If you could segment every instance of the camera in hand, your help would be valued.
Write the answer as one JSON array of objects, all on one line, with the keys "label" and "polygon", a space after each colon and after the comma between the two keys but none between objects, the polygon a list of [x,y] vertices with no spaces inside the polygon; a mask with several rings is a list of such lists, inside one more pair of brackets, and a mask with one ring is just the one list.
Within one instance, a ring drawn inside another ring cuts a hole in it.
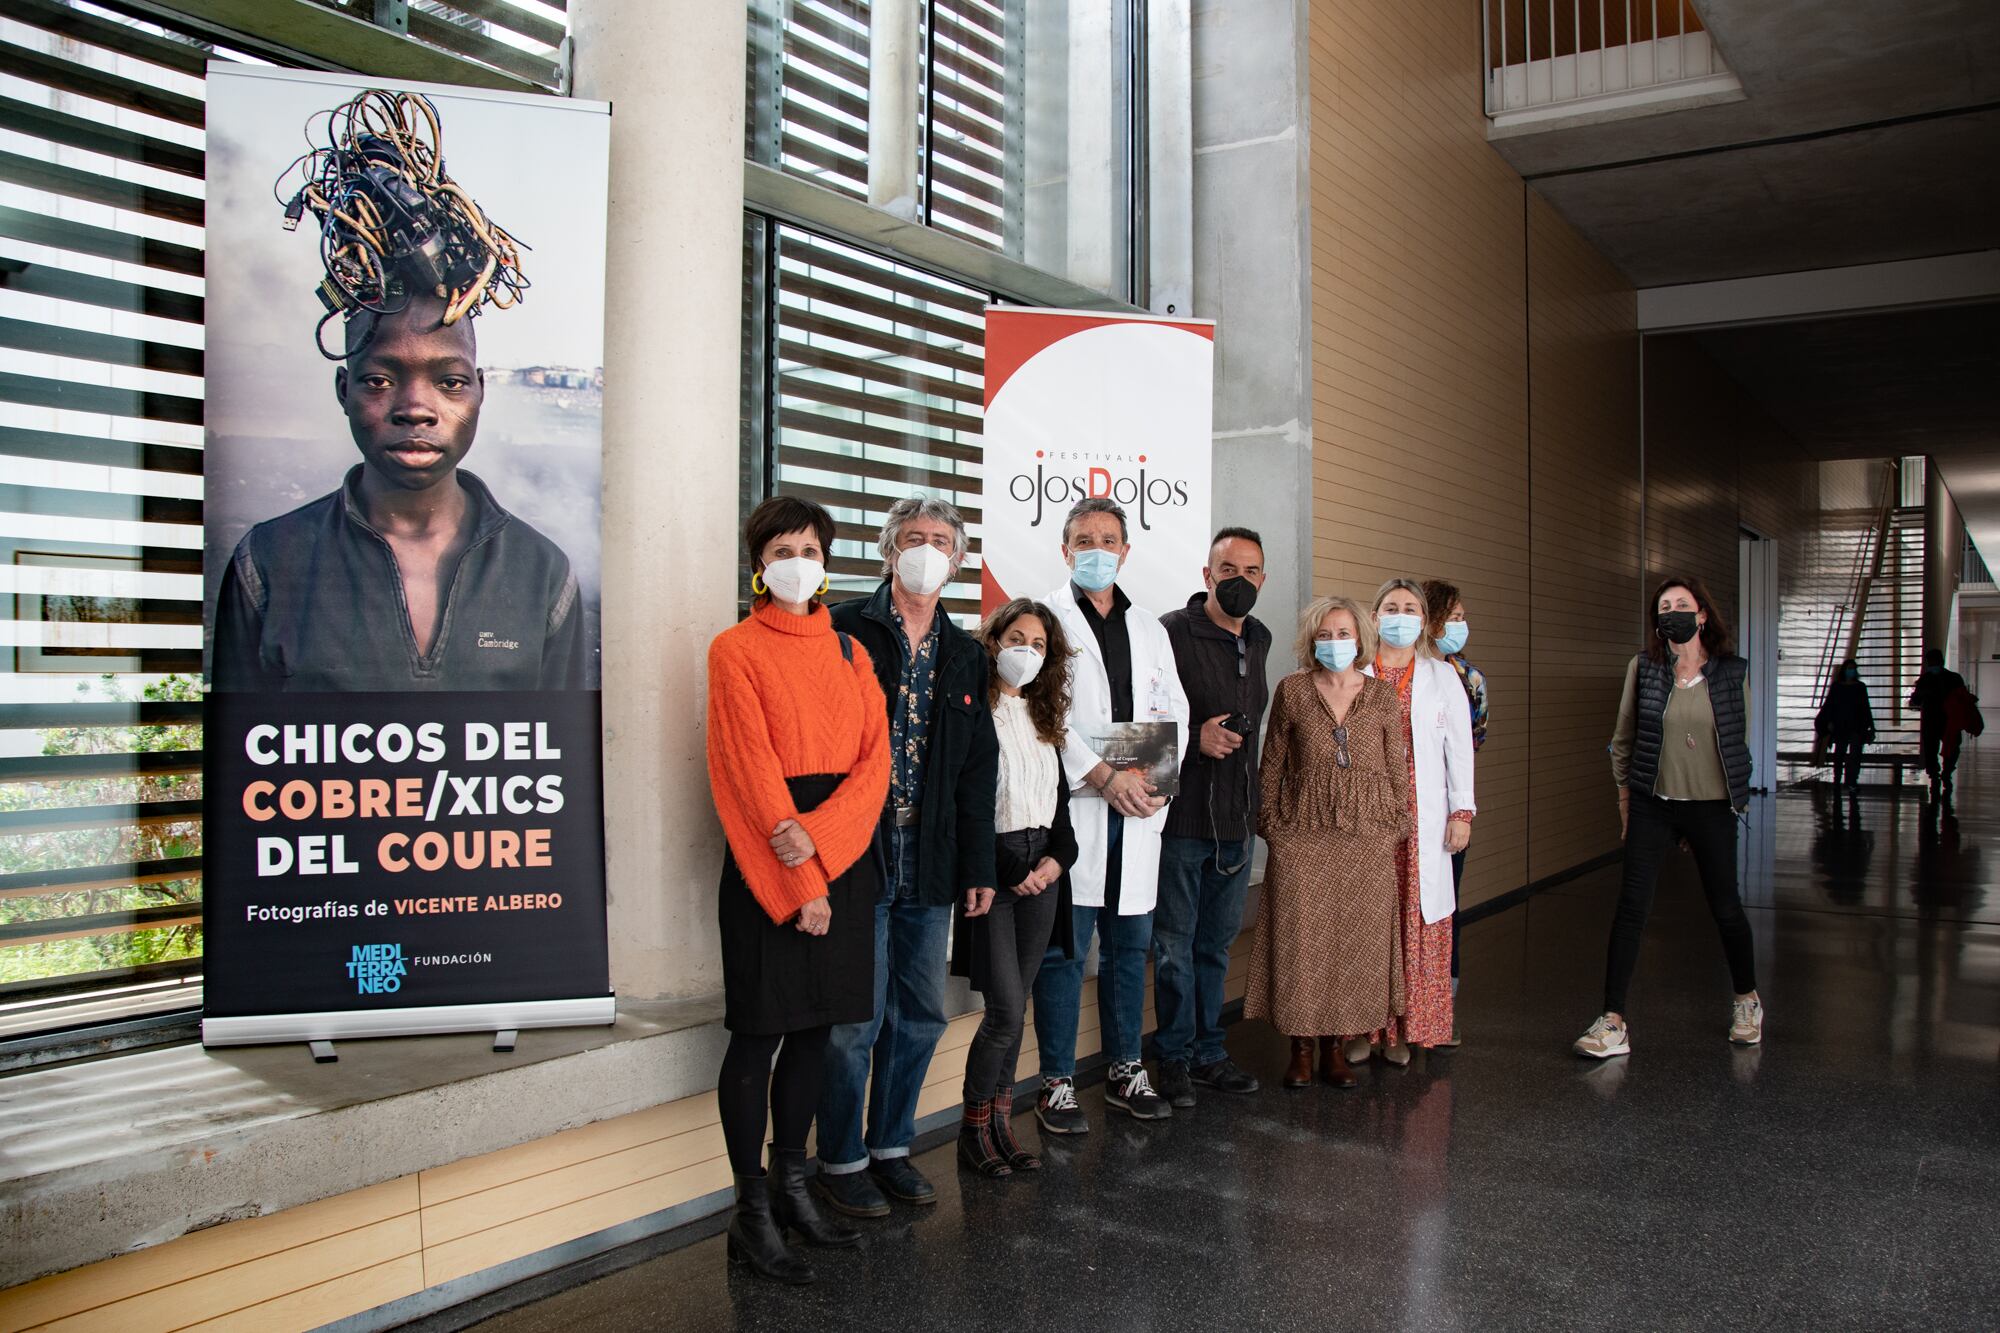
[{"label": "camera in hand", "polygon": [[1243,713],[1232,713],[1220,723],[1223,728],[1247,739],[1251,736],[1253,729],[1251,722]]}]

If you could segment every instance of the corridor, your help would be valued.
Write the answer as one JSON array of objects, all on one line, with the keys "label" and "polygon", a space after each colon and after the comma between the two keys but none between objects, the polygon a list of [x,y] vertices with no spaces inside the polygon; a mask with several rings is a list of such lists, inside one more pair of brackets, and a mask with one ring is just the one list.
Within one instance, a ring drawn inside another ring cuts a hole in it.
[{"label": "corridor", "polygon": [[483,1332],[750,1329],[1084,1328],[1110,1330],[1336,1328],[1990,1328],[2000,1321],[2000,892],[2000,764],[1967,759],[1955,814],[1927,813],[1914,788],[1827,802],[1807,790],[1759,800],[1743,847],[1768,1031],[1763,1048],[1729,1047],[1727,973],[1685,858],[1663,884],[1632,999],[1633,1056],[1595,1065],[1571,1055],[1568,1042],[1595,1016],[1615,866],[1466,929],[1461,1050],[1420,1056],[1407,1071],[1370,1065],[1357,1092],[1280,1090],[1283,1042],[1260,1024],[1236,1027],[1231,1052],[1267,1086],[1248,1099],[1207,1093],[1198,1107],[1152,1129],[1103,1112],[1100,1091],[1089,1093],[1090,1135],[1046,1145],[1041,1176],[983,1183],[957,1171],[949,1144],[918,1159],[940,1188],[940,1205],[867,1225],[863,1249],[814,1256],[819,1284],[791,1290],[725,1271],[720,1215],[686,1248],[635,1247],[455,1312],[434,1328],[477,1325]]}]

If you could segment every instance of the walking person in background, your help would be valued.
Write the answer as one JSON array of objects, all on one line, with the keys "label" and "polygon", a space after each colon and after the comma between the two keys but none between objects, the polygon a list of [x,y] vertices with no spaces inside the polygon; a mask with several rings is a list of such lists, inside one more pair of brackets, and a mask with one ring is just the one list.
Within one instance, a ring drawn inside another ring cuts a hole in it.
[{"label": "walking person in background", "polygon": [[995,877],[993,828],[997,746],[987,699],[990,658],[981,644],[954,623],[941,606],[941,596],[963,560],[968,540],[959,511],[945,501],[917,495],[891,505],[878,537],[885,579],[871,596],[841,603],[831,621],[868,650],[886,705],[891,749],[888,800],[880,814],[889,876],[873,913],[875,984],[872,1012],[865,1020],[840,1026],[831,1033],[828,1077],[819,1112],[815,1188],[830,1206],[853,1217],[878,1217],[889,1213],[888,1196],[913,1205],[934,1204],[936,1189],[910,1160],[918,1098],[947,1017],[943,1010],[953,903],[975,917],[993,902]]},{"label": "walking person in background", "polygon": [[1460,680],[1425,634],[1426,612],[1422,588],[1411,579],[1391,579],[1378,590],[1373,611],[1379,647],[1367,672],[1395,688],[1409,763],[1408,803],[1413,833],[1398,851],[1404,1008],[1399,1020],[1382,1031],[1376,1043],[1360,1038],[1347,1044],[1346,1058],[1353,1064],[1367,1060],[1377,1046],[1386,1062],[1408,1065],[1412,1046],[1427,1047],[1449,1043],[1454,1026],[1450,966],[1454,896],[1450,857],[1469,846],[1475,808],[1470,714]]},{"label": "walking person in background", "polygon": [[1815,734],[1832,749],[1836,784],[1851,789],[1858,788],[1863,749],[1877,738],[1868,688],[1861,678],[1857,662],[1850,658],[1840,664],[1815,719]]},{"label": "walking person in background", "polygon": [[[1442,580],[1427,580],[1423,585],[1428,633],[1437,652],[1455,670],[1466,693],[1470,709],[1472,746],[1475,756],[1482,746],[1487,732],[1488,704],[1486,676],[1466,658],[1463,651],[1470,632],[1463,599],[1456,585]],[[1461,1042],[1458,1020],[1461,916],[1458,910],[1467,851],[1463,847],[1451,855],[1454,909],[1452,919],[1450,974],[1455,1011],[1450,1039],[1440,1045],[1446,1049],[1456,1048]]]},{"label": "walking person in background", "polygon": [[1263,747],[1258,831],[1270,846],[1245,992],[1244,1017],[1265,1019],[1291,1039],[1291,1058],[1283,1082],[1288,1089],[1311,1086],[1317,1050],[1321,1080],[1344,1089],[1358,1084],[1342,1051],[1342,1040],[1393,1029],[1405,1008],[1398,861],[1412,825],[1404,725],[1395,686],[1362,673],[1376,648],[1372,619],[1351,599],[1324,596],[1309,604],[1300,618],[1295,648],[1299,669],[1277,685]]},{"label": "walking person in background", "polygon": [[[754,600],[749,618],[717,635],[709,649],[708,766],[714,801],[727,839],[718,903],[729,1041],[718,1082],[717,1102],[737,1195],[726,1246],[731,1260],[785,1283],[811,1282],[814,1272],[786,1242],[787,1231],[816,1246],[853,1246],[859,1233],[822,1217],[805,1187],[805,1139],[819,1098],[831,1026],[868,1019],[875,989],[872,919],[882,877],[874,841],[889,780],[888,737],[882,695],[867,652],[834,628],[820,600],[835,524],[825,509],[810,501],[774,496],[756,507],[744,525]],[[767,1116],[773,1136],[769,1175],[761,1159]]]},{"label": "walking person in background", "polygon": [[1251,529],[1226,526],[1213,538],[1204,572],[1205,590],[1162,618],[1196,732],[1182,768],[1179,796],[1167,814],[1154,931],[1157,1033],[1161,1064],[1160,1093],[1178,1108],[1195,1105],[1194,1083],[1237,1095],[1256,1092],[1260,1083],[1227,1057],[1221,1015],[1231,947],[1241,930],[1253,854],[1258,798],[1257,738],[1268,696],[1266,670],[1272,635],[1250,612],[1265,578],[1262,539]]},{"label": "walking person in background", "polygon": [[1086,498],[1072,507],[1064,522],[1063,553],[1073,576],[1045,599],[1072,646],[1071,704],[1063,760],[1074,799],[1071,813],[1080,853],[1072,870],[1074,955],[1061,956],[1051,949],[1034,986],[1034,1014],[1043,1083],[1036,1114],[1047,1133],[1087,1133],[1088,1125],[1073,1093],[1084,957],[1095,933],[1101,943],[1097,998],[1103,1051],[1109,1061],[1105,1105],[1145,1122],[1170,1118],[1173,1106],[1155,1092],[1141,1060],[1145,971],[1159,878],[1160,841],[1168,802],[1141,771],[1114,769],[1093,750],[1090,738],[1121,722],[1173,723],[1178,733],[1177,765],[1186,759],[1189,715],[1168,636],[1157,616],[1133,605],[1116,581],[1132,550],[1125,511],[1107,498]]},{"label": "walking person in background", "polygon": [[1613,922],[1607,959],[1604,1012],[1573,1045],[1578,1054],[1599,1059],[1628,1054],[1632,1046],[1626,1014],[1628,991],[1664,856],[1681,841],[1690,848],[1728,960],[1734,991],[1729,1040],[1742,1046],[1761,1043],[1763,1010],[1756,986],[1753,935],[1737,891],[1737,814],[1748,807],[1751,760],[1746,743],[1746,661],[1733,653],[1729,629],[1700,580],[1673,576],[1660,584],[1651,603],[1653,631],[1645,648],[1628,666],[1611,752],[1625,850],[1623,883]]},{"label": "walking person in background", "polygon": [[987,1177],[1039,1170],[1041,1160],[1023,1149],[1012,1134],[1011,1121],[1027,999],[1051,944],[1066,959],[1074,955],[1069,872],[1078,855],[1069,809],[1069,786],[1060,766],[1069,709],[1070,646],[1053,612],[1043,603],[1018,598],[992,613],[976,634],[994,660],[989,695],[999,747],[995,835],[999,890],[989,913],[977,916],[959,912],[951,967],[985,997],[985,1011],[967,1055],[958,1153],[960,1162]]},{"label": "walking person in background", "polygon": [[1947,705],[1954,693],[1967,689],[1963,677],[1946,667],[1943,650],[1931,647],[1924,652],[1922,671],[1909,697],[1908,706],[1920,714],[1920,750],[1933,801],[1949,801],[1952,795],[1955,770],[1959,754],[1958,738],[1949,725]]}]

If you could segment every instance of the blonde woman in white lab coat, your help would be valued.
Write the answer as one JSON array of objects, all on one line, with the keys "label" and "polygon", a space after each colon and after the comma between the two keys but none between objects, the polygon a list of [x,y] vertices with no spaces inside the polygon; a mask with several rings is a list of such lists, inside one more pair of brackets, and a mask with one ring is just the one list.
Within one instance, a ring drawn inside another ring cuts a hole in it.
[{"label": "blonde woman in white lab coat", "polygon": [[1448,1046],[1453,1032],[1453,998],[1450,985],[1451,923],[1455,902],[1451,856],[1469,845],[1475,813],[1471,726],[1463,687],[1454,669],[1438,655],[1425,631],[1426,603],[1419,583],[1399,577],[1384,584],[1376,595],[1374,611],[1380,648],[1367,673],[1396,686],[1408,744],[1415,834],[1398,851],[1405,995],[1402,1015],[1393,1029],[1351,1042],[1344,1053],[1350,1064],[1367,1060],[1374,1051],[1394,1065],[1409,1064],[1412,1046]]}]

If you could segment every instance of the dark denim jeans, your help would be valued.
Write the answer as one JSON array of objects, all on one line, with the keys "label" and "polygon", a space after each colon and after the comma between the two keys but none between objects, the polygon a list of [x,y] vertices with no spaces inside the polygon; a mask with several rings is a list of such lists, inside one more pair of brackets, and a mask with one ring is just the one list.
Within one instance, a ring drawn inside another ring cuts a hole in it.
[{"label": "dark denim jeans", "polygon": [[1074,1077],[1077,1035],[1085,961],[1093,932],[1100,934],[1098,1001],[1103,1051],[1112,1064],[1136,1062],[1141,1058],[1145,967],[1151,942],[1153,913],[1119,916],[1118,907],[1121,876],[1123,817],[1110,815],[1107,842],[1106,900],[1104,907],[1072,907],[1077,958],[1068,960],[1056,946],[1046,955],[1034,987],[1034,1016],[1042,1078]]},{"label": "dark denim jeans", "polygon": [[891,864],[896,868],[875,908],[874,1018],[867,1023],[835,1025],[831,1030],[824,1084],[819,1105],[817,1153],[822,1169],[837,1174],[864,1168],[870,1157],[907,1156],[914,1133],[917,1101],[938,1041],[947,1025],[944,1004],[951,908],[923,906],[914,899],[916,829],[890,830]]},{"label": "dark denim jeans", "polygon": [[1225,1058],[1221,1011],[1231,946],[1241,929],[1250,874],[1251,844],[1248,840],[1221,841],[1205,838],[1165,837],[1162,844],[1160,882],[1153,932],[1157,1026],[1155,1040],[1161,1060],[1205,1066]]}]

